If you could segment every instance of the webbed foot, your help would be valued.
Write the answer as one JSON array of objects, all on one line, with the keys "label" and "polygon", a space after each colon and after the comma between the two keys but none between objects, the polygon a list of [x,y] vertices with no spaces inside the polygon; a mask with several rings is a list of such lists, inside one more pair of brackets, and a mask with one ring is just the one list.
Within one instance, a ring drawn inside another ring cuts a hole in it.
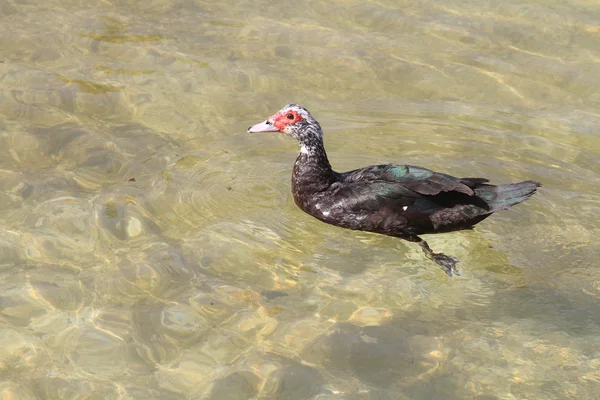
[{"label": "webbed foot", "polygon": [[432,253],[429,257],[434,261],[441,266],[448,276],[459,275],[456,265],[458,263],[458,259],[452,256],[448,256],[442,253]]},{"label": "webbed foot", "polygon": [[451,277],[451,276],[455,275],[459,276],[460,275],[456,267],[457,262],[458,264],[458,259],[452,256],[448,256],[442,253],[434,253],[429,246],[427,242],[418,237],[411,237],[412,241],[418,242],[427,257],[435,262],[440,265],[446,274]]}]

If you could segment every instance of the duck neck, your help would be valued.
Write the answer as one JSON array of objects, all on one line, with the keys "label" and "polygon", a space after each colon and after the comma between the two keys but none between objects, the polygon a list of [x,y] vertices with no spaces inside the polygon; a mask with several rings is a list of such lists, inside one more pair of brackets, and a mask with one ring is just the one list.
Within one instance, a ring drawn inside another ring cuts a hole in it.
[{"label": "duck neck", "polygon": [[305,138],[300,141],[301,149],[294,166],[292,177],[292,185],[293,193],[295,198],[303,194],[319,192],[324,190],[332,184],[334,180],[334,173],[328,160],[321,137]]}]

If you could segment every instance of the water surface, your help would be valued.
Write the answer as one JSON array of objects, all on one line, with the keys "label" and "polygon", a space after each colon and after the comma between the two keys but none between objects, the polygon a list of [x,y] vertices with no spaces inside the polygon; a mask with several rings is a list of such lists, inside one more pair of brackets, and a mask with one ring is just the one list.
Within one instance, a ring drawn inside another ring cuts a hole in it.
[{"label": "water surface", "polygon": [[[34,1],[4,1],[0,9],[0,399],[591,399],[600,397],[600,244],[600,135],[600,4],[583,0],[567,2],[360,1],[302,2],[166,0]],[[331,162],[338,171],[387,162],[414,164],[459,176],[484,176],[496,183],[533,179],[545,185],[531,201],[482,222],[476,230],[426,237],[434,250],[459,257],[462,276],[450,280],[413,245],[396,239],[330,227],[298,211],[291,198],[289,180],[298,144],[278,134],[248,135],[245,129],[291,102],[305,105],[322,124]]]}]

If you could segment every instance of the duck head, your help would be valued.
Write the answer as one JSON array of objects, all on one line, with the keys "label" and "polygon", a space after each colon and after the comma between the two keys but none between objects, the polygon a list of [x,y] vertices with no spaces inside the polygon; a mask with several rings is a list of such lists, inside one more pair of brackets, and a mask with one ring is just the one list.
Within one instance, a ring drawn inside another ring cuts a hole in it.
[{"label": "duck head", "polygon": [[279,132],[297,139],[301,144],[313,142],[316,140],[322,141],[322,130],[319,124],[305,108],[296,104],[289,104],[284,107],[278,112],[270,117],[265,121],[247,128],[249,133],[270,132]]}]

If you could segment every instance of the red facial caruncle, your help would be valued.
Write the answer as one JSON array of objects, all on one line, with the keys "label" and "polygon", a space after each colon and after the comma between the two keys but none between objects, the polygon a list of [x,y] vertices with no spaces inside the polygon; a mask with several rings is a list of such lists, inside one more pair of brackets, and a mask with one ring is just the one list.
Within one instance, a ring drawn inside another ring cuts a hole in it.
[{"label": "red facial caruncle", "polygon": [[303,120],[303,118],[294,110],[289,110],[284,113],[278,113],[272,116],[273,121],[273,125],[278,128],[281,133],[286,125],[290,125]]},{"label": "red facial caruncle", "polygon": [[265,132],[280,132],[284,133],[285,128],[289,125],[291,125],[304,120],[304,119],[295,109],[286,107],[279,112],[273,115],[263,122],[252,126],[248,128],[248,132],[252,133]]}]

